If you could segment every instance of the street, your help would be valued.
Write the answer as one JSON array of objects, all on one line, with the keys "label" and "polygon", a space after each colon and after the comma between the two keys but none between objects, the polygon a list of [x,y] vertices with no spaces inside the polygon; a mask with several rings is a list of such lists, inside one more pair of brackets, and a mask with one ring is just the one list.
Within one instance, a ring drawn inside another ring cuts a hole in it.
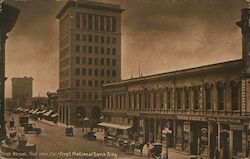
[{"label": "street", "polygon": [[[26,134],[27,140],[28,138],[28,143],[35,144],[37,145],[36,159],[67,159],[80,159],[89,158],[87,159],[96,158],[102,158],[133,159],[145,159],[148,157],[141,157],[139,153],[132,155],[127,155],[116,147],[106,146],[99,141],[88,141],[82,137],[82,130],[79,128],[74,128],[74,137],[65,137],[65,127],[58,125],[49,124],[42,121],[34,121],[30,119],[30,123],[35,123],[36,127],[42,128],[42,134],[38,135],[34,134]],[[18,133],[23,135],[23,128],[19,125],[18,120],[18,115],[14,114],[6,115],[6,121],[10,121],[13,116],[16,123]],[[170,159],[186,159],[187,156],[170,151],[169,156]],[[8,128],[8,122],[7,125]]]}]

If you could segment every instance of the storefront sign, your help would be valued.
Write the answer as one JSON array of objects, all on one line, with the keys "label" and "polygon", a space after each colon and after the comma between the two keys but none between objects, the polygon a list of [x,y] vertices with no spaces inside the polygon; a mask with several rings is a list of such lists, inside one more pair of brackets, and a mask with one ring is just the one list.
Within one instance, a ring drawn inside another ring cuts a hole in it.
[{"label": "storefront sign", "polygon": [[244,130],[244,125],[230,125],[230,128],[234,130]]},{"label": "storefront sign", "polygon": [[189,116],[177,116],[177,119],[182,120],[189,120]]},{"label": "storefront sign", "polygon": [[205,117],[195,116],[193,117],[191,117],[190,120],[199,121],[206,121],[206,118]]}]

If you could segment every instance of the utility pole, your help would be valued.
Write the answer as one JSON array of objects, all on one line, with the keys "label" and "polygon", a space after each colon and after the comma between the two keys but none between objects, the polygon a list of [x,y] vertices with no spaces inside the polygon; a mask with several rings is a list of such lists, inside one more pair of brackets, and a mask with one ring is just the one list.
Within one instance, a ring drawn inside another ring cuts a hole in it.
[{"label": "utility pole", "polygon": [[7,38],[7,33],[11,31],[15,24],[18,16],[19,14],[19,9],[15,8],[4,3],[1,3],[4,1],[0,1],[0,140],[4,140],[6,136],[6,132],[4,116],[4,92],[5,86],[4,88],[6,78],[5,75],[5,45]]}]

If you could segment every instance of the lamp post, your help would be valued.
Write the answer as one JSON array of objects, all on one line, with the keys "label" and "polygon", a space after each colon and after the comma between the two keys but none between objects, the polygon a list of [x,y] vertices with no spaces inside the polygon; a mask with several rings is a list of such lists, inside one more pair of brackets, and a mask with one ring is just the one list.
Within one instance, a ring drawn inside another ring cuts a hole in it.
[{"label": "lamp post", "polygon": [[7,37],[7,35],[6,34],[11,31],[15,24],[18,16],[19,14],[19,9],[15,8],[4,3],[3,4],[1,0],[0,2],[0,140],[4,140],[6,136],[6,132],[4,116],[4,84],[6,79],[5,74],[5,44]]},{"label": "lamp post", "polygon": [[168,159],[168,134],[171,134],[172,132],[173,131],[168,128],[164,128],[166,129],[162,130],[162,134],[165,138],[166,136],[166,158],[164,159]]}]

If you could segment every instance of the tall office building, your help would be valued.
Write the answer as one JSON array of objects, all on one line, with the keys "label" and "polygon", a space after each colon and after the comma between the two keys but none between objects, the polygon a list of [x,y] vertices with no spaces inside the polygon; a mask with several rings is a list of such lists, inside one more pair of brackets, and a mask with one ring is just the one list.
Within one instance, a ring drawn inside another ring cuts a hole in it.
[{"label": "tall office building", "polygon": [[26,77],[22,78],[14,78],[10,79],[12,80],[12,98],[21,98],[32,97],[32,88],[33,78],[31,77]]},{"label": "tall office building", "polygon": [[59,122],[77,125],[83,125],[86,119],[95,120],[99,120],[101,113],[101,89],[102,84],[115,81],[119,81],[121,78],[121,14],[123,10],[120,5],[109,4],[96,2],[92,2],[83,0],[77,1],[68,1],[60,11],[57,16],[59,20],[59,43],[60,43],[59,84],[58,94],[59,96],[58,106],[59,110]]}]

